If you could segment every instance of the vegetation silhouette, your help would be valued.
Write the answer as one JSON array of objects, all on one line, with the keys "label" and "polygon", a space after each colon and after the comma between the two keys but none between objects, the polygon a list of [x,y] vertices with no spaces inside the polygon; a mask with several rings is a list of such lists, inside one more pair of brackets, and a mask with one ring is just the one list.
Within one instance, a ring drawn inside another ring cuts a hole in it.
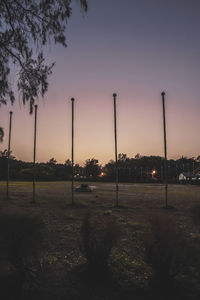
[{"label": "vegetation silhouette", "polygon": [[[29,103],[30,107],[30,112],[32,112],[34,103],[37,98],[44,95],[48,88],[48,76],[52,73],[53,63],[49,65],[46,64],[43,49],[45,46],[52,42],[56,44],[58,43],[65,47],[67,46],[66,41],[66,27],[69,19],[72,13],[72,1],[58,0],[49,1],[45,0],[36,1],[32,0],[28,1],[24,0],[16,1],[0,1],[0,9],[1,13],[0,17],[1,29],[1,43],[0,47],[1,53],[0,59],[1,73],[0,105],[8,103],[8,98],[11,103],[15,102],[16,96],[10,81],[10,75],[13,71],[12,65],[18,66],[18,71],[15,75],[18,93],[21,97],[23,104]],[[81,7],[85,13],[88,7],[87,0],[79,0]],[[0,141],[3,137],[3,130],[1,126],[0,131]]]},{"label": "vegetation silhouette", "polygon": [[92,216],[91,212],[88,210],[83,219],[81,227],[80,236],[80,249],[87,261],[87,265],[89,274],[92,278],[100,279],[104,277],[108,271],[108,260],[110,256],[113,247],[115,247],[119,241],[120,235],[120,231],[119,226],[116,222],[107,220],[101,217],[97,219],[94,215]]},{"label": "vegetation silhouette", "polygon": [[[15,194],[11,201],[1,202],[1,209],[7,212],[4,216],[0,215],[0,267],[0,275],[1,295],[3,299],[15,300],[38,299],[70,299],[109,299],[142,300],[151,299],[177,300],[188,299],[195,300],[199,299],[200,260],[199,255],[200,244],[198,223],[193,224],[191,209],[194,203],[198,203],[198,196],[190,199],[187,195],[193,195],[193,188],[179,185],[181,192],[176,194],[176,200],[177,211],[161,210],[159,205],[161,186],[158,190],[148,185],[134,185],[131,189],[137,192],[131,199],[126,184],[123,190],[123,201],[128,206],[124,207],[113,208],[110,194],[97,190],[93,193],[84,195],[75,202],[76,207],[70,205],[64,206],[66,200],[62,192],[66,189],[66,183],[57,183],[53,184],[41,183],[40,198],[40,206],[34,207],[26,202],[30,195],[21,192],[24,187],[31,185],[20,183],[19,195],[16,188]],[[51,244],[44,248],[45,254],[38,262],[34,260],[32,255],[36,251],[40,256],[40,248],[47,237]],[[150,194],[154,190],[160,191],[155,197],[156,193],[150,198],[139,194],[146,191]],[[15,216],[15,211],[26,212],[24,217]],[[41,218],[36,218],[37,222],[29,215],[37,213]],[[44,223],[48,230],[48,234],[42,235]],[[171,190],[175,196],[177,186],[172,185]],[[153,213],[162,211],[162,215],[154,217]],[[10,298],[4,296],[3,292],[11,294]],[[68,202],[70,204],[70,192],[68,188],[69,193]],[[27,296],[22,297],[19,290]],[[7,215],[12,212],[12,217]],[[87,214],[88,208],[91,213]],[[118,225],[120,233],[118,236]],[[190,189],[189,194],[185,194]]]},{"label": "vegetation silhouette", "polygon": [[[119,179],[120,182],[142,182],[163,183],[163,167],[164,159],[160,156],[142,156],[138,153],[133,157],[129,157],[123,153],[119,153],[118,157]],[[98,158],[91,158],[86,160],[84,166],[77,164],[74,165],[74,179],[77,181],[115,181],[115,162],[111,160],[103,166],[99,164]],[[42,181],[47,180],[70,180],[71,178],[72,169],[71,160],[67,159],[64,164],[57,163],[55,158],[51,158],[49,161],[35,164],[36,180]],[[168,160],[168,177],[169,183],[175,183],[179,182],[179,174],[185,172],[195,176],[199,173],[199,157],[195,158],[188,158],[183,156],[176,160],[172,159]],[[11,180],[32,180],[33,176],[33,170],[32,172],[33,162],[25,162],[16,159],[11,150],[10,157],[10,176]],[[0,151],[0,180],[6,180],[7,176],[7,162],[8,152],[7,149]],[[200,180],[185,180],[184,183],[199,183]]]},{"label": "vegetation silhouette", "polygon": [[24,299],[23,295],[26,291],[27,297],[32,294],[34,288],[35,288],[40,284],[40,280],[39,276],[40,272],[40,260],[48,248],[48,237],[46,227],[44,221],[40,216],[20,213],[4,214],[1,213],[0,218],[0,264],[1,268],[0,275],[0,280],[1,296],[5,299],[12,300],[10,299],[19,300]]}]

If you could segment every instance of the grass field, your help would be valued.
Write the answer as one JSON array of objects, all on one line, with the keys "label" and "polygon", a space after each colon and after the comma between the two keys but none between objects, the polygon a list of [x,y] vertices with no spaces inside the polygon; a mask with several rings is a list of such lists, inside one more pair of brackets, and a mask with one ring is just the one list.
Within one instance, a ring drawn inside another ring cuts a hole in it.
[{"label": "grass field", "polygon": [[[42,216],[48,229],[50,241],[50,245],[42,262],[43,274],[42,284],[36,294],[37,299],[56,299],[60,300],[71,299],[151,299],[138,291],[134,296],[134,290],[145,290],[151,277],[151,270],[144,260],[144,247],[143,242],[145,234],[149,227],[149,218],[156,213],[160,213],[171,216],[181,231],[190,239],[199,239],[199,229],[193,224],[191,208],[195,205],[200,203],[200,186],[180,185],[169,185],[168,192],[169,205],[173,206],[173,209],[164,210],[165,202],[164,186],[157,184],[119,184],[119,207],[114,209],[113,205],[115,198],[115,183],[90,183],[94,188],[92,193],[75,193],[75,200],[76,206],[71,207],[71,182],[36,182],[36,204],[32,204],[32,182],[10,182],[9,189],[9,200],[6,199],[6,182],[0,182],[0,210],[4,213],[13,213],[17,212],[29,214],[38,214]],[[112,267],[119,269],[116,273],[116,283],[108,286],[106,284],[90,285],[74,275],[75,270],[86,262],[79,249],[80,228],[83,217],[88,209],[96,219],[101,217],[114,220],[120,224],[123,233],[118,247],[114,250]],[[190,292],[179,297],[169,299],[199,299],[198,279],[192,278],[195,289],[194,295]],[[81,183],[75,183],[76,187]],[[158,299],[162,299],[159,294]]]}]

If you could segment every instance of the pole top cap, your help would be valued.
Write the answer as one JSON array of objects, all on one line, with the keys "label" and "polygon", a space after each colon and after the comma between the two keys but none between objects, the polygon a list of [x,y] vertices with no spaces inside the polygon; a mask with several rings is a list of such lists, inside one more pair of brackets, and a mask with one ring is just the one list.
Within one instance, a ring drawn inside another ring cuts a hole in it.
[{"label": "pole top cap", "polygon": [[160,94],[163,96],[165,96],[165,92],[164,91]]},{"label": "pole top cap", "polygon": [[71,98],[71,101],[74,102],[76,100],[73,98]]},{"label": "pole top cap", "polygon": [[10,115],[11,114],[14,112],[10,111]]},{"label": "pole top cap", "polygon": [[113,93],[113,94],[114,99],[117,95],[116,93]]}]

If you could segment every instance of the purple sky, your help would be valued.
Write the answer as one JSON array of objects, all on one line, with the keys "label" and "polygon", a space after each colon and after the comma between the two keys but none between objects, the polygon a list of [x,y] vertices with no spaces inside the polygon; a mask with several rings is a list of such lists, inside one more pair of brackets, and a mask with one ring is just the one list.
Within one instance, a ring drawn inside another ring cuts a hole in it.
[{"label": "purple sky", "polygon": [[[78,5],[74,4],[73,15],[68,24],[67,37],[68,45],[66,49],[60,46],[51,45],[46,52],[48,60],[57,62],[50,80],[49,89],[43,100],[39,98],[38,105],[37,161],[46,161],[53,157],[60,163],[71,157],[71,97],[75,97],[75,162],[82,164],[86,159],[96,157],[102,164],[114,158],[113,112],[113,91],[118,94],[117,100],[118,152],[126,153],[131,157],[138,153],[142,155],[163,155],[163,131],[161,97],[160,93],[164,90],[166,94],[166,114],[167,122],[168,158],[177,158],[182,155],[195,157],[200,154],[199,120],[200,104],[200,39],[199,35],[200,21],[199,15],[200,7],[200,0],[108,0],[89,0],[89,9],[87,14],[83,16]],[[24,107],[16,101],[15,106],[0,107],[0,121],[5,130],[4,142],[0,145],[1,149],[7,148],[8,138],[9,110],[13,110],[13,126],[11,146],[14,155],[19,159],[31,161],[33,156],[33,126],[34,116],[28,114],[28,107]]]}]

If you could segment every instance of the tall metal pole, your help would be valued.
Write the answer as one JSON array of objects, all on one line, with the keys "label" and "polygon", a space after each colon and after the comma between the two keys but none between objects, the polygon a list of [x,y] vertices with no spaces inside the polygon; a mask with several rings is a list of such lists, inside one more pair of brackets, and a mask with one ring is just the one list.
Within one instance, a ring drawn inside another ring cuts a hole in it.
[{"label": "tall metal pole", "polygon": [[9,114],[10,114],[9,128],[9,132],[8,147],[8,152],[7,167],[7,200],[9,197],[9,189],[10,173],[10,153],[11,137],[12,121],[12,114],[13,114],[11,110]]},{"label": "tall metal pole", "polygon": [[72,205],[74,205],[74,103],[75,99],[73,98],[71,98],[72,108],[72,150],[71,154],[72,168],[72,184],[71,188],[72,194]]},{"label": "tall metal pole", "polygon": [[116,100],[117,94],[115,93],[113,94],[114,106],[114,130],[115,146],[115,162],[116,178],[116,194],[115,205],[117,208],[118,204],[118,189],[119,191],[118,184],[118,160],[117,143],[117,132],[116,115]]},{"label": "tall metal pole", "polygon": [[32,202],[35,203],[35,176],[36,178],[35,174],[35,170],[36,154],[36,141],[37,125],[37,105],[35,105],[35,112],[34,127],[34,145],[33,160],[33,198]]},{"label": "tall metal pole", "polygon": [[164,174],[165,190],[165,199],[166,209],[168,206],[168,184],[167,167],[167,149],[166,132],[166,127],[165,110],[165,92],[162,92],[161,94],[162,98],[163,114],[163,121],[164,137]]}]

